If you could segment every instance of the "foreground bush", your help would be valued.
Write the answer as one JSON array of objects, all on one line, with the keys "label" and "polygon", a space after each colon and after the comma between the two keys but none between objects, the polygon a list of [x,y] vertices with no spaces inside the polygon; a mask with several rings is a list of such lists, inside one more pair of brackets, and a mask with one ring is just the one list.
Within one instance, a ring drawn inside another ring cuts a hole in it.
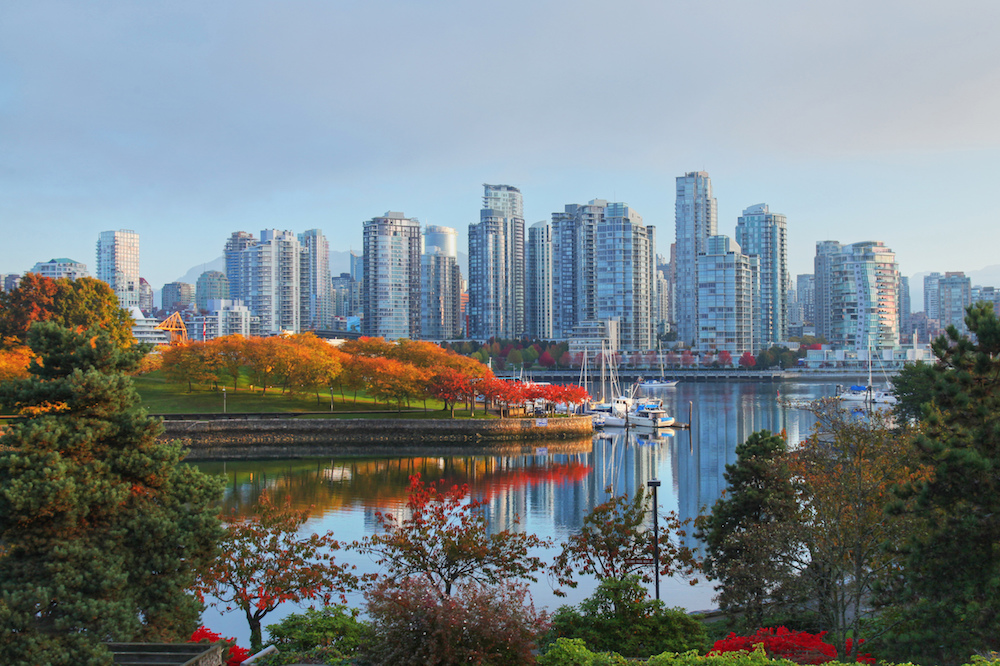
[{"label": "foreground bush", "polygon": [[266,627],[271,642],[283,652],[290,651],[305,651],[320,647],[332,649],[325,651],[332,654],[335,650],[345,655],[354,654],[362,643],[366,628],[364,624],[357,619],[358,611],[339,605],[325,607],[320,610],[310,609],[302,614],[290,614],[277,623]]},{"label": "foreground bush", "polygon": [[629,657],[645,657],[667,651],[678,652],[705,649],[706,635],[703,624],[680,610],[666,608],[662,602],[648,599],[646,591],[635,576],[624,580],[606,579],[601,582],[594,594],[575,608],[562,606],[552,618],[553,634],[558,637],[582,639],[590,650],[601,652],[615,651]]},{"label": "foreground bush", "polygon": [[442,595],[436,586],[422,578],[412,577],[399,580],[385,579],[366,594],[367,607],[372,633],[362,655],[375,664],[405,665],[492,664],[534,664],[533,652],[540,634],[548,628],[543,617],[536,613],[524,587],[511,584],[490,587],[472,584],[458,586],[454,595]]},{"label": "foreground bush", "polygon": [[[760,645],[768,657],[787,659],[799,664],[820,664],[836,660],[838,655],[836,647],[823,641],[826,631],[815,634],[798,631],[791,631],[784,627],[759,629],[755,634],[748,636],[740,636],[732,634],[714,644],[711,654],[720,654],[730,652],[750,652]],[[851,639],[848,639],[843,652],[846,658],[865,663],[874,664],[876,660],[869,654],[856,654],[864,641],[858,640],[856,647]]]}]

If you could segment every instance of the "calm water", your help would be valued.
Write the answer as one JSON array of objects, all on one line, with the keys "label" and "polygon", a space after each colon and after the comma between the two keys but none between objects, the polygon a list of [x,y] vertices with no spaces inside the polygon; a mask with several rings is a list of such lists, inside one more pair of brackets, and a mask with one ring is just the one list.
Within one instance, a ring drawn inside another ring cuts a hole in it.
[{"label": "calm water", "polygon": [[[332,530],[340,541],[353,541],[373,532],[376,510],[397,510],[405,504],[408,476],[419,472],[425,480],[460,484],[468,483],[474,496],[485,501],[491,526],[531,532],[558,542],[579,528],[589,509],[609,498],[606,489],[610,485],[616,494],[633,493],[655,477],[662,481],[658,499],[662,512],[675,511],[683,518],[693,518],[715,502],[723,491],[725,465],[735,461],[735,446],[756,430],[785,431],[792,445],[809,435],[814,419],[809,412],[788,407],[779,398],[795,401],[833,395],[833,384],[681,383],[675,388],[648,392],[663,399],[669,413],[681,422],[693,424],[690,430],[677,430],[659,438],[618,432],[595,436],[591,450],[573,454],[540,453],[536,455],[427,457],[394,455],[255,462],[196,463],[205,472],[226,476],[225,511],[249,512],[265,487],[278,497],[290,496],[297,507],[312,507],[312,516],[305,529],[320,531]],[[661,598],[669,605],[697,611],[714,607],[711,583],[670,579],[661,583]],[[562,603],[577,603],[592,592],[592,582],[584,581],[564,598],[557,597],[544,575],[530,587],[537,607],[553,610]],[[241,612],[223,614],[209,607],[202,618],[207,627],[248,643],[249,632]],[[377,569],[369,558],[341,551],[337,557],[369,572]],[[290,605],[279,609],[264,619],[266,625],[297,609]],[[360,594],[349,598],[350,605],[361,606]]]}]

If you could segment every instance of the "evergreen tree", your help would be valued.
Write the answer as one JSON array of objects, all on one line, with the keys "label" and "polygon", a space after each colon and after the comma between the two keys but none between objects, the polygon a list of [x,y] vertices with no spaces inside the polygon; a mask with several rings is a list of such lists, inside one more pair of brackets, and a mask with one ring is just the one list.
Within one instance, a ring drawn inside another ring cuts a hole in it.
[{"label": "evergreen tree", "polygon": [[[912,650],[911,658],[943,664],[961,663],[972,653],[1000,649],[1000,518],[1000,325],[989,303],[981,303],[968,307],[966,322],[976,341],[960,335],[953,325],[932,346],[939,363],[933,366],[932,400],[923,407],[923,430],[916,440],[920,461],[932,468],[932,478],[900,488],[903,498],[915,497],[917,510],[928,523],[927,530],[912,534],[905,552],[904,583],[897,597],[905,622],[896,642]],[[901,503],[889,508],[902,512]]]},{"label": "evergreen tree", "polygon": [[719,580],[717,602],[724,611],[740,611],[747,627],[761,627],[767,605],[779,595],[783,587],[795,575],[794,556],[798,533],[798,505],[786,458],[787,450],[785,439],[766,431],[757,431],[736,448],[737,462],[727,466],[724,475],[727,485],[726,494],[713,505],[712,514],[699,518],[696,536],[705,543],[706,553],[703,569],[710,579]]},{"label": "evergreen tree", "polygon": [[27,342],[38,357],[29,368],[31,377],[0,385],[0,403],[20,415],[0,436],[0,542],[4,549],[0,562],[0,664],[97,664],[111,661],[101,642],[112,640],[181,640],[197,627],[202,605],[191,592],[197,571],[213,559],[221,529],[213,505],[221,493],[218,482],[188,466],[179,465],[183,453],[179,445],[158,443],[161,425],[146,415],[126,373],[135,366],[145,349],[124,350],[98,329],[79,333],[46,321],[32,326]]}]

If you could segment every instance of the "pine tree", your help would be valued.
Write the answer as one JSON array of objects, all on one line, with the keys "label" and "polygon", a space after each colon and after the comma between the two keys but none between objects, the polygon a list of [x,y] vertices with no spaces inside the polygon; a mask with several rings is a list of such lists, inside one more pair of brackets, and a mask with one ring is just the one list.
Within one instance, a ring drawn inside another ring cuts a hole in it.
[{"label": "pine tree", "polygon": [[0,664],[106,664],[110,659],[101,642],[112,640],[181,640],[196,628],[202,607],[191,591],[197,570],[213,559],[221,529],[213,505],[222,492],[217,481],[179,463],[183,455],[180,445],[157,442],[162,426],[147,416],[125,372],[135,366],[145,349],[122,350],[102,330],[72,331],[49,322],[34,324],[28,335],[29,345],[38,357],[30,366],[30,378],[0,385],[0,403],[20,416],[0,436],[0,542],[4,550],[0,563]]},{"label": "pine tree", "polygon": [[722,610],[742,612],[743,621],[750,627],[760,627],[767,606],[794,575],[793,554],[796,548],[798,505],[786,458],[786,440],[767,431],[758,431],[736,448],[737,463],[726,466],[724,477],[727,483],[726,494],[713,505],[712,513],[699,519],[696,537],[704,541],[707,553],[702,567],[709,578],[719,581],[717,600]]},{"label": "pine tree", "polygon": [[[939,362],[932,368],[931,400],[923,405],[922,431],[916,442],[921,462],[932,468],[933,478],[901,488],[902,498],[915,498],[917,513],[928,522],[927,530],[912,534],[906,551],[903,586],[896,600],[905,621],[895,642],[912,650],[910,657],[942,664],[962,663],[972,653],[1000,649],[1000,514],[1000,324],[989,302],[968,307],[966,322],[975,339],[960,336],[954,325],[932,345]],[[904,511],[902,503],[889,508]]]}]

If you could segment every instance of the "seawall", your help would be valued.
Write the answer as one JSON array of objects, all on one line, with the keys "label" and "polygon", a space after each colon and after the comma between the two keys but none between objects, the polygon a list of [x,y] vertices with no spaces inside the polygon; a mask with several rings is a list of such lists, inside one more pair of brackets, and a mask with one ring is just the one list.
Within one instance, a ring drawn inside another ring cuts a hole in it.
[{"label": "seawall", "polygon": [[190,450],[187,460],[207,460],[305,457],[338,454],[373,454],[383,450],[396,452],[407,449],[445,453],[473,453],[488,451],[530,450],[541,447],[551,450],[577,450],[590,447],[593,428],[590,416],[545,419],[515,418],[483,420],[336,419],[164,420],[164,439],[179,439]]}]

